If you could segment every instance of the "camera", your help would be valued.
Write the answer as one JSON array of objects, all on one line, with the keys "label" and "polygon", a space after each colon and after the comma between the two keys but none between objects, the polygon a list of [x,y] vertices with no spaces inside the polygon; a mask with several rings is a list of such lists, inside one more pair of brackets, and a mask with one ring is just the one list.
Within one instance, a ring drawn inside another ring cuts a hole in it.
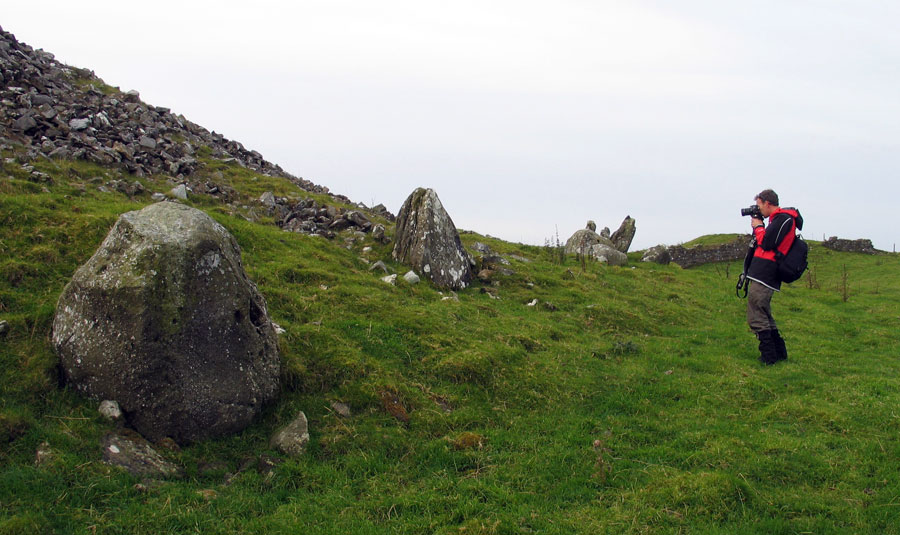
[{"label": "camera", "polygon": [[758,206],[754,204],[747,208],[741,208],[741,216],[749,216],[753,218],[762,220],[764,217],[761,212]]}]

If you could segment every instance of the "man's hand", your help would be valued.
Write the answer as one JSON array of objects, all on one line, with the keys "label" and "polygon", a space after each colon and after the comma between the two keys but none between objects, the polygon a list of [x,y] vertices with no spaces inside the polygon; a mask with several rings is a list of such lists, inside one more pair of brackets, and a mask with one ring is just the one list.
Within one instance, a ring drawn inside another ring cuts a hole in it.
[{"label": "man's hand", "polygon": [[751,218],[751,228],[755,228],[758,226],[764,225],[763,221],[759,219],[753,218]]}]

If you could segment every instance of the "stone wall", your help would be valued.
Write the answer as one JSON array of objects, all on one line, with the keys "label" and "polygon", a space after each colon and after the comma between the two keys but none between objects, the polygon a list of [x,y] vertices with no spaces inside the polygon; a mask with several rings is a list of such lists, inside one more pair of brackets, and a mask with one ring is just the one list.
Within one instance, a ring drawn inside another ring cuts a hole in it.
[{"label": "stone wall", "polygon": [[859,239],[855,240],[841,239],[835,237],[831,237],[821,243],[822,245],[827,248],[838,251],[847,252],[854,252],[868,254],[877,254],[881,251],[875,249],[870,239]]},{"label": "stone wall", "polygon": [[707,263],[743,260],[746,256],[751,237],[748,233],[747,235],[743,235],[728,243],[719,245],[707,245],[688,248],[681,246],[670,246],[668,250],[671,261],[683,268],[688,268]]}]

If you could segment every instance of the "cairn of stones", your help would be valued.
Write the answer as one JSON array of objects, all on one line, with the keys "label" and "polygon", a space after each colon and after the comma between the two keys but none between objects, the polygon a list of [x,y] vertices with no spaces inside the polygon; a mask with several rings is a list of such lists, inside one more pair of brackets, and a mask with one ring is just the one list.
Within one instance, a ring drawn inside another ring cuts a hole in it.
[{"label": "cairn of stones", "polygon": [[164,107],[143,103],[137,91],[123,91],[107,86],[89,70],[68,66],[57,61],[52,54],[17,41],[14,35],[0,29],[0,146],[14,143],[24,145],[28,159],[44,157],[78,159],[119,167],[136,176],[167,175],[183,182],[190,178],[199,168],[197,153],[201,147],[209,147],[213,157],[225,162],[232,162],[261,174],[285,178],[311,193],[329,194],[328,189],[287,173],[279,166],[265,160],[261,154],[215,132],[211,132]]}]

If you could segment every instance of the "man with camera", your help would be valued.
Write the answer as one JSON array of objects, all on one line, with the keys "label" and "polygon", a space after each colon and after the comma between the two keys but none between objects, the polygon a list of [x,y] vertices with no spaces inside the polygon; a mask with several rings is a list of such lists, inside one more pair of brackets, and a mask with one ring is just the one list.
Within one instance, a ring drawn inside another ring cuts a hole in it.
[{"label": "man with camera", "polygon": [[[802,218],[797,210],[792,208],[780,209],[778,196],[772,189],[766,189],[755,197],[756,205],[742,211],[742,215],[749,215],[755,244],[749,266],[746,271],[746,278],[752,281],[747,292],[748,305],[747,312],[748,324],[759,340],[760,361],[767,366],[787,358],[787,350],[771,312],[771,300],[774,292],[780,291],[781,281],[778,270],[777,260],[787,254],[795,240],[797,228],[802,228]],[[763,218],[769,218],[768,228],[764,224]]]}]

